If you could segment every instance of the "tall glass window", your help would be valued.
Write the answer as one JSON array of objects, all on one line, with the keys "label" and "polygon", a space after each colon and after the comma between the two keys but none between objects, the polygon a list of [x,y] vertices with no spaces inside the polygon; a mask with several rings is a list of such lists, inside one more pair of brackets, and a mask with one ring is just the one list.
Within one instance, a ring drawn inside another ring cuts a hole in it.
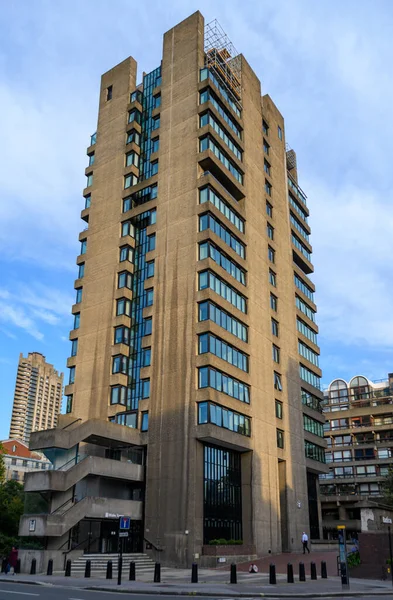
[{"label": "tall glass window", "polygon": [[241,458],[240,453],[215,446],[205,445],[204,450],[204,544],[208,544],[212,539],[242,540],[242,513]]},{"label": "tall glass window", "polygon": [[198,424],[202,424],[211,423],[219,427],[225,428],[243,435],[250,436],[251,434],[251,420],[240,413],[233,411],[214,403],[206,401],[198,403]]},{"label": "tall glass window", "polygon": [[199,260],[203,260],[209,257],[239,282],[246,286],[246,272],[240,267],[214,244],[209,241],[199,243]]},{"label": "tall glass window", "polygon": [[215,155],[219,160],[234,177],[238,181],[243,185],[243,174],[227,156],[225,152],[218,146],[209,134],[200,140],[200,152],[210,149]]},{"label": "tall glass window", "polygon": [[210,271],[199,272],[199,290],[210,288],[237,308],[245,314],[247,310],[246,298],[240,294],[233,288],[212,272]]},{"label": "tall glass window", "polygon": [[314,293],[312,289],[296,274],[298,273],[294,273],[294,281],[297,288],[302,292],[312,301],[314,301]]},{"label": "tall glass window", "polygon": [[236,379],[231,377],[220,371],[211,367],[200,367],[198,370],[198,385],[199,389],[210,387],[227,395],[233,397],[242,402],[250,403],[250,389],[248,385]]},{"label": "tall glass window", "polygon": [[239,216],[237,212],[233,210],[227,202],[221,198],[219,194],[209,186],[199,189],[199,200],[200,204],[207,202],[211,203],[234,225],[240,232],[244,233],[245,227],[245,222],[243,218]]},{"label": "tall glass window", "polygon": [[242,161],[242,152],[234,141],[220,125],[213,115],[209,111],[200,116],[200,126],[201,128],[209,124],[215,131],[218,135],[224,142],[229,149],[231,150],[238,160]]},{"label": "tall glass window", "polygon": [[232,365],[248,373],[248,356],[231,345],[211,333],[199,334],[199,354],[211,353]]},{"label": "tall glass window", "polygon": [[248,327],[242,323],[220,307],[210,301],[206,301],[199,304],[199,321],[211,320],[224,329],[228,331],[240,339],[246,342],[248,341]]},{"label": "tall glass window", "polygon": [[140,181],[147,179],[153,175],[158,169],[158,162],[151,163],[150,159],[153,149],[151,134],[156,125],[152,117],[152,113],[155,108],[160,105],[161,97],[160,95],[153,96],[153,92],[161,78],[161,66],[143,76],[143,98],[142,105],[143,109],[141,117],[140,172]]},{"label": "tall glass window", "polygon": [[199,216],[199,230],[204,231],[208,229],[212,230],[218,236],[243,259],[245,256],[245,245],[235,236],[231,233],[229,229],[222,224],[215,216],[208,212],[204,214]]}]

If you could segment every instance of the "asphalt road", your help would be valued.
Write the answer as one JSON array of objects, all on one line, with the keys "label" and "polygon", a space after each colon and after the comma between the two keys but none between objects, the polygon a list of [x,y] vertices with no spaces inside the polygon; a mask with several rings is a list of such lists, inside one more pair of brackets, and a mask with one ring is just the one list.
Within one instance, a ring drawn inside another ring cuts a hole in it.
[{"label": "asphalt road", "polygon": [[[119,600],[132,597],[133,600],[189,600],[190,596],[181,596],[177,595],[173,596],[165,595],[166,596],[151,594],[147,595],[139,594],[91,591],[76,588],[53,586],[42,586],[10,583],[0,581],[0,600],[99,600]],[[376,595],[367,596],[367,600],[380,600],[384,596]],[[217,600],[217,598],[203,597],[203,600]],[[344,600],[344,596],[342,598],[335,596],[333,600]],[[325,600],[330,600],[326,596]],[[345,600],[349,599],[346,596]],[[234,600],[232,598],[227,600]]]}]

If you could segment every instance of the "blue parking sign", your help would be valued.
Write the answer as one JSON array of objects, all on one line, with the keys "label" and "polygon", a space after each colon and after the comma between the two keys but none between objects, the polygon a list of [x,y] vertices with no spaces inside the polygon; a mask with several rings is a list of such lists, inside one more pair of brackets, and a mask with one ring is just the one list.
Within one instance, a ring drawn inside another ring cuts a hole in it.
[{"label": "blue parking sign", "polygon": [[122,516],[121,518],[120,516],[120,522],[119,529],[122,530],[129,530],[130,528],[130,517],[126,516]]}]

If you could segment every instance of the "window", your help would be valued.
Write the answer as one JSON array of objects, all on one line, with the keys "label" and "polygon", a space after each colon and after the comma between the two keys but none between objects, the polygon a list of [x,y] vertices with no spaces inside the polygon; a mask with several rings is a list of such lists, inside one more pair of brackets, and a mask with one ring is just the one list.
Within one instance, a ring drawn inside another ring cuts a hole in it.
[{"label": "window", "polygon": [[80,254],[82,255],[86,253],[87,247],[87,239],[82,239],[84,240],[81,240]]},{"label": "window", "polygon": [[150,379],[145,379],[143,380],[142,381],[142,399],[150,397]]},{"label": "window", "polygon": [[268,135],[269,130],[269,126],[265,120],[263,120],[262,125],[263,133],[266,135]]},{"label": "window", "polygon": [[142,335],[144,336],[151,335],[152,333],[152,317],[148,317],[143,319],[143,331]]},{"label": "window", "polygon": [[320,390],[320,382],[321,378],[312,371],[303,365],[301,363],[299,366],[300,378],[304,381],[305,381],[314,387],[315,387]]},{"label": "window", "polygon": [[298,341],[298,350],[300,355],[304,358],[310,362],[315,366],[319,367],[319,355],[315,352],[308,346],[299,340]]},{"label": "window", "polygon": [[135,152],[133,151],[126,154],[126,167],[128,167],[134,165],[137,167],[139,167],[139,155]]},{"label": "window", "polygon": [[118,287],[119,289],[124,288],[132,289],[132,274],[126,271],[125,271],[118,273]]},{"label": "window", "polygon": [[156,161],[151,162],[151,175],[154,175],[158,173],[158,170],[159,164],[158,160],[154,160]]},{"label": "window", "polygon": [[86,194],[85,197],[85,209],[89,208],[91,205],[91,194]]},{"label": "window", "polygon": [[151,144],[151,153],[157,152],[159,149],[159,137],[155,137],[157,138],[152,139]]},{"label": "window", "polygon": [[127,245],[120,248],[120,262],[122,262],[127,261],[132,263],[133,261],[133,248]]},{"label": "window", "polygon": [[78,274],[78,278],[83,278],[84,276],[85,267],[85,263],[80,263],[79,265]]},{"label": "window", "polygon": [[208,401],[198,403],[198,424],[202,424],[211,423],[215,425],[243,435],[250,436],[251,434],[251,420],[240,413],[230,410],[212,402]]},{"label": "window", "polygon": [[222,224],[215,216],[209,212],[199,216],[199,231],[204,231],[208,229],[212,230],[218,236],[230,247],[240,256],[243,258],[245,257],[245,245],[235,236],[231,233],[229,229]]},{"label": "window", "polygon": [[160,126],[160,114],[152,119],[152,129],[155,130],[159,128]]},{"label": "window", "polygon": [[148,431],[148,412],[146,411],[147,412],[142,412],[141,419],[141,431],[144,432]]},{"label": "window", "polygon": [[129,112],[128,121],[128,123],[131,123],[135,121],[140,124],[141,122],[141,113],[139,110],[135,109],[134,109]]},{"label": "window", "polygon": [[275,400],[275,414],[276,418],[282,419],[283,417],[283,405],[281,401]]},{"label": "window", "polygon": [[95,154],[94,152],[90,154],[88,154],[88,166],[92,166],[94,164],[95,160]]},{"label": "window", "polygon": [[131,221],[132,220],[127,220],[122,223],[122,227],[121,236],[124,237],[129,235],[130,237],[134,238],[135,236],[135,231],[134,226]]},{"label": "window", "polygon": [[270,176],[271,174],[271,167],[269,163],[265,160],[264,161],[264,170],[266,174]]},{"label": "window", "polygon": [[303,404],[320,412],[322,412],[321,402],[323,402],[321,400],[309,392],[303,389],[301,391],[302,400],[302,404]]},{"label": "window", "polygon": [[146,263],[146,278],[150,278],[154,276],[155,268],[155,261],[153,260]]},{"label": "window", "polygon": [[298,273],[294,273],[294,281],[297,288],[303,293],[312,301],[314,301],[314,293],[312,289],[296,274]]},{"label": "window", "polygon": [[277,312],[278,300],[278,299],[275,295],[271,293],[270,296],[270,303],[271,309]]},{"label": "window", "polygon": [[151,365],[151,348],[142,348],[142,367],[146,367]]},{"label": "window", "polygon": [[90,141],[90,145],[94,145],[96,144],[97,136],[97,132],[95,132],[95,133],[91,135]]},{"label": "window", "polygon": [[66,396],[66,413],[68,414],[72,412],[73,400],[73,396],[72,394]]},{"label": "window", "polygon": [[81,302],[82,301],[82,297],[83,289],[82,287],[76,289],[76,299],[75,303],[77,304]]},{"label": "window", "polygon": [[200,92],[200,103],[201,105],[208,101],[214,106],[218,113],[229,126],[236,135],[237,137],[241,138],[241,131],[236,122],[231,116],[222,103],[218,99],[216,95],[209,89]]},{"label": "window", "polygon": [[248,331],[247,327],[237,319],[232,316],[226,311],[209,300],[200,303],[198,313],[200,322],[207,320],[211,320],[224,329],[240,339],[247,342],[248,338]]},{"label": "window", "polygon": [[120,373],[127,374],[128,360],[127,356],[122,355],[118,355],[113,357],[112,369],[112,373],[115,374]]},{"label": "window", "polygon": [[108,88],[107,86],[106,95],[106,100],[109,101],[112,99],[113,87],[111,84]]},{"label": "window", "polygon": [[131,300],[125,298],[121,298],[117,300],[116,305],[116,316],[125,315],[129,317],[131,316]]},{"label": "window", "polygon": [[143,93],[141,92],[142,91],[138,89],[134,91],[133,91],[130,96],[130,103],[137,102],[140,104],[142,104],[143,100]]},{"label": "window", "polygon": [[110,404],[112,405],[116,404],[120,404],[124,406],[126,405],[127,395],[127,390],[126,386],[118,385],[111,387],[110,398]]},{"label": "window", "polygon": [[234,176],[237,181],[243,184],[243,174],[227,156],[215,142],[211,136],[208,135],[200,140],[200,152],[210,149],[224,166],[228,169],[230,173]]},{"label": "window", "polygon": [[272,186],[266,179],[265,181],[265,191],[267,195],[272,196]]},{"label": "window", "polygon": [[234,141],[220,125],[214,117],[210,111],[209,111],[200,116],[200,126],[201,128],[209,124],[223,141],[226,145],[241,162],[242,159],[242,152]]},{"label": "window", "polygon": [[86,187],[89,187],[93,185],[93,173],[89,173],[91,174],[86,175],[87,180],[86,181]]},{"label": "window", "polygon": [[276,287],[277,285],[276,273],[270,269],[269,270],[269,282],[272,286]]},{"label": "window", "polygon": [[312,321],[315,322],[315,311],[304,302],[300,297],[296,295],[295,299],[296,307]]},{"label": "window", "polygon": [[140,146],[140,134],[136,131],[134,129],[127,133],[126,144],[134,143],[139,146]]},{"label": "window", "polygon": [[[245,223],[243,218],[238,215],[238,213],[233,210],[227,202],[223,200],[219,194],[209,186],[199,189],[199,200],[200,204],[208,202],[212,203],[240,232],[244,233],[245,227]],[[217,222],[224,227],[218,220]],[[211,217],[215,218],[212,214]]]},{"label": "window", "polygon": [[278,126],[278,137],[281,141],[283,139],[282,130],[280,126]]},{"label": "window", "polygon": [[73,366],[69,368],[69,384],[73,384],[75,381],[75,366]]},{"label": "window", "polygon": [[199,354],[203,354],[208,352],[216,356],[238,368],[248,373],[248,356],[236,348],[211,333],[199,334]]},{"label": "window", "polygon": [[306,337],[312,342],[317,345],[317,336],[316,332],[312,329],[303,321],[297,317],[297,327],[298,331],[304,335]]},{"label": "window", "polygon": [[306,440],[304,441],[305,445],[305,454],[307,458],[310,458],[319,462],[324,463],[325,463],[325,452],[323,447],[318,446],[315,444]]},{"label": "window", "polygon": [[198,370],[198,388],[201,389],[208,387],[210,387],[229,396],[237,399],[242,402],[250,403],[250,390],[249,386],[238,380],[227,375],[226,374],[211,367],[200,367]]},{"label": "window", "polygon": [[271,204],[267,201],[266,202],[266,214],[270,217],[272,218],[273,216],[273,208]]},{"label": "window", "polygon": [[73,328],[76,329],[78,329],[80,326],[80,313],[75,313],[74,316],[74,324]]},{"label": "window", "polygon": [[273,226],[268,223],[267,224],[267,234],[269,238],[269,239],[273,240],[274,238],[274,230]]},{"label": "window", "polygon": [[138,183],[138,177],[133,174],[129,174],[124,177],[124,189],[127,189]]},{"label": "window", "polygon": [[294,226],[304,239],[308,242],[309,240],[309,233],[292,213],[291,211],[290,213],[290,221],[293,226]]},{"label": "window", "polygon": [[235,262],[231,259],[214,244],[209,241],[199,244],[199,261],[209,257],[238,281],[244,285],[246,285],[246,272]]},{"label": "window", "polygon": [[71,345],[71,357],[73,357],[77,355],[78,341],[78,339],[73,339]]},{"label": "window", "polygon": [[144,305],[149,306],[153,305],[154,297],[154,292],[153,288],[151,288],[146,290],[146,304]]},{"label": "window", "polygon": [[154,250],[156,246],[156,234],[152,234],[148,236],[147,237],[147,252]]},{"label": "window", "polygon": [[130,330],[128,327],[124,326],[116,326],[114,332],[114,344],[124,344],[129,345],[130,341]]},{"label": "window", "polygon": [[302,242],[296,235],[292,233],[291,238],[292,242],[296,248],[300,251],[307,260],[311,262],[311,254],[304,244]]},{"label": "window", "polygon": [[271,321],[271,326],[272,334],[277,337],[279,336],[279,324],[276,320],[272,318]]},{"label": "window", "polygon": [[198,273],[199,279],[199,290],[210,288],[237,308],[245,314],[247,309],[246,302],[246,298],[240,294],[231,286],[226,283],[211,271],[203,271]]},{"label": "window", "polygon": [[153,109],[160,107],[161,103],[161,94],[157,94],[156,96],[153,96]]},{"label": "window", "polygon": [[[324,437],[324,433],[323,424],[307,415],[303,414],[304,430],[308,431],[309,432],[322,438]],[[349,456],[351,461],[351,454],[349,450]]]},{"label": "window", "polygon": [[280,391],[282,391],[282,385],[281,376],[279,373],[275,372],[274,373],[274,389]]},{"label": "window", "polygon": [[308,222],[308,218],[307,214],[304,210],[297,202],[293,195],[289,192],[288,197],[289,197],[289,201],[291,205],[302,219],[307,223]]},{"label": "window", "polygon": [[284,447],[284,433],[282,430],[278,429],[276,431],[277,447],[281,449],[285,448]]},{"label": "window", "polygon": [[269,155],[270,146],[269,145],[265,139],[263,139],[263,149],[266,154]]},{"label": "window", "polygon": [[272,357],[274,362],[279,363],[280,363],[280,348],[273,344],[272,347]]}]

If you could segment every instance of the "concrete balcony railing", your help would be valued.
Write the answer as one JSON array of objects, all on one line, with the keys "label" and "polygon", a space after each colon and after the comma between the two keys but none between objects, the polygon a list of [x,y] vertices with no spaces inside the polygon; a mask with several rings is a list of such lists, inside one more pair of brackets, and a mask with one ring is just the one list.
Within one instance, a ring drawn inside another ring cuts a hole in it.
[{"label": "concrete balcony railing", "polygon": [[[118,516],[126,515],[130,516],[132,520],[142,520],[142,512],[143,502],[130,500],[122,500],[110,498],[92,497],[88,496],[77,502],[72,504],[65,512],[61,511],[56,511],[50,514],[24,515],[20,519],[19,532],[19,536],[50,537],[61,537],[80,521],[85,518],[97,518],[102,519],[108,517],[108,506],[110,506],[111,514]],[[30,532],[32,521],[34,521],[34,532]]]},{"label": "concrete balcony railing", "polygon": [[67,470],[52,470],[27,473],[25,479],[25,492],[65,491],[68,490],[87,476],[92,475],[115,479],[122,479],[130,481],[142,481],[144,472],[141,465],[94,456],[87,456]]}]

